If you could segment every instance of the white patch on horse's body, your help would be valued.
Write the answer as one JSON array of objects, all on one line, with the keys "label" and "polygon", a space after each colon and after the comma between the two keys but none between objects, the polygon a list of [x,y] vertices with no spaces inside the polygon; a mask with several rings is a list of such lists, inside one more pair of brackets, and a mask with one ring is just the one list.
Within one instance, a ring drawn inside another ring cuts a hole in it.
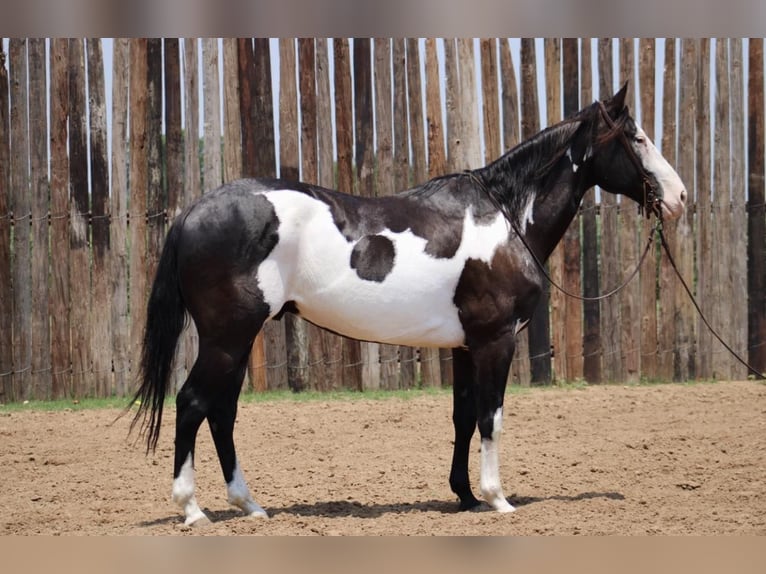
[{"label": "white patch on horse's body", "polygon": [[235,467],[232,480],[227,485],[228,502],[233,505],[239,507],[245,514],[256,517],[269,517],[264,509],[254,501],[247,486],[240,466],[238,460],[235,463]]},{"label": "white patch on horse's body", "polygon": [[172,497],[173,501],[183,508],[185,516],[185,524],[189,526],[201,520],[206,522],[208,519],[197,503],[195,495],[195,484],[193,463],[191,454],[190,453],[182,466],[178,477],[174,479],[172,490]]},{"label": "white patch on horse's body", "polygon": [[503,493],[499,473],[499,440],[502,429],[502,406],[495,411],[493,418],[493,428],[491,438],[483,438],[481,442],[481,462],[480,489],[485,501],[493,508],[499,512],[504,513],[512,512],[516,509],[508,502]]},{"label": "white patch on horse's body", "polygon": [[274,316],[287,301],[294,301],[303,317],[314,323],[353,338],[403,345],[452,347],[463,345],[465,336],[453,298],[466,260],[470,258],[490,263],[497,248],[508,240],[509,227],[501,213],[488,224],[477,224],[469,207],[464,216],[461,243],[453,258],[437,258],[425,253],[427,240],[417,236],[409,229],[398,233],[385,228],[376,233],[392,240],[395,252],[394,266],[382,282],[362,280],[350,265],[350,257],[356,242],[347,240],[337,228],[328,205],[303,193],[289,190],[261,192],[273,205],[279,221],[279,242],[257,271],[258,284]]},{"label": "white patch on horse's body", "polygon": [[570,161],[572,168],[573,172],[576,173],[579,167],[579,166],[574,160],[572,156],[571,148],[567,148],[566,155]]},{"label": "white patch on horse's body", "polygon": [[521,225],[522,233],[526,233],[528,224],[534,224],[534,214],[533,210],[536,197],[534,193],[531,193],[528,199],[522,214],[521,221]]},{"label": "white patch on horse's body", "polygon": [[662,203],[662,210],[665,217],[672,219],[676,219],[683,213],[686,196],[685,186],[677,173],[659,151],[641,127],[637,125],[635,140],[633,147],[641,163],[647,171],[654,176],[663,192]]}]

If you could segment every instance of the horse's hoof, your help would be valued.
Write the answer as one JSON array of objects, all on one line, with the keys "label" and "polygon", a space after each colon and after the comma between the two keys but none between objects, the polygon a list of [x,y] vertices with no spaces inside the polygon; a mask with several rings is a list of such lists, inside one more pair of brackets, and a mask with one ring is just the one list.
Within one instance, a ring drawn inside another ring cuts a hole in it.
[{"label": "horse's hoof", "polygon": [[248,514],[246,514],[247,517],[255,519],[268,519],[269,517],[268,513],[263,509],[262,508],[253,511]]},{"label": "horse's hoof", "polygon": [[501,498],[490,503],[488,502],[489,506],[494,510],[499,513],[504,514],[513,512],[517,509],[509,503],[506,498]]},{"label": "horse's hoof", "polygon": [[506,505],[499,505],[499,507],[495,508],[496,512],[504,514],[513,512],[517,509],[508,503],[504,504]]},{"label": "horse's hoof", "polygon": [[459,511],[463,512],[464,511],[475,511],[480,509],[481,505],[481,501],[475,498],[463,501],[460,501],[459,507]]},{"label": "horse's hoof", "polygon": [[212,524],[211,520],[205,515],[203,514],[199,516],[192,519],[188,519],[184,522],[184,526],[188,528],[197,529],[204,529]]}]

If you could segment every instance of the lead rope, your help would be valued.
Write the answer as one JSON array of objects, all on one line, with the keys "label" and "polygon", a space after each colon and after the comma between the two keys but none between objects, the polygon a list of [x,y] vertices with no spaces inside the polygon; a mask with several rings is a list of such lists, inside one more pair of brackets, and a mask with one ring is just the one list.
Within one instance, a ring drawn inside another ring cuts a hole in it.
[{"label": "lead rope", "polygon": [[705,316],[680,272],[672,256],[661,225],[655,227],[659,232],[662,247],[667,255],[670,264],[702,320],[709,330],[722,345],[744,366],[759,380],[766,380],[766,376],[758,371],[746,361],[728,345],[711,325]]}]

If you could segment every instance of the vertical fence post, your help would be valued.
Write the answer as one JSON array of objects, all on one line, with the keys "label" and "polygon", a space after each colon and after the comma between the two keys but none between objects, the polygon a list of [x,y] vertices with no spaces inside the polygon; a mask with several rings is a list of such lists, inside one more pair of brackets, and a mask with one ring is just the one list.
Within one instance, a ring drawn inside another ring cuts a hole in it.
[{"label": "vertical fence post", "polygon": [[[660,306],[659,310],[657,374],[659,379],[671,381],[674,377],[675,368],[674,347],[677,306],[675,298],[675,283],[677,279],[667,257],[663,253],[660,262]],[[665,63],[663,73],[663,89],[662,120],[663,124],[661,151],[663,155],[672,166],[677,166],[677,149],[676,94],[677,90],[676,71],[676,38],[665,38]],[[664,222],[663,230],[672,252],[676,254],[676,221]]]},{"label": "vertical fence post", "polygon": [[[657,303],[656,297],[657,287],[657,258],[653,257],[642,266],[639,277],[640,300],[639,304],[640,314],[640,377],[654,381],[657,376]],[[639,43],[639,82],[641,125],[649,138],[655,142],[655,93],[656,41],[652,38],[640,38]],[[654,217],[650,219],[641,218],[639,248],[644,245],[654,226]]]},{"label": "vertical fence post", "polygon": [[[441,108],[440,85],[436,45],[436,39],[429,38],[425,40],[426,100],[427,143],[428,151],[428,177],[434,177],[443,175],[447,172],[444,144]],[[451,387],[453,382],[452,369],[452,351],[448,349],[438,349],[440,385]],[[437,354],[432,352],[431,356],[435,358]],[[497,105],[497,96],[494,101]],[[496,113],[494,120],[498,119]]]},{"label": "vertical fence post", "polygon": [[[551,346],[549,316],[549,290],[547,283],[543,288],[538,305],[530,321],[528,329],[531,384],[537,385],[548,384],[552,379],[552,370],[550,350]],[[521,109],[522,113],[521,134],[522,139],[527,139],[536,133],[540,128],[538,96],[535,40],[530,38],[523,38],[521,45]]]},{"label": "vertical fence post", "polygon": [[[601,251],[601,280],[600,293],[617,285],[619,280],[618,247],[619,247],[617,201],[614,195],[600,189]],[[613,382],[621,380],[622,374],[621,340],[620,335],[620,304],[615,296],[601,301],[601,327],[603,356],[602,360],[604,381]],[[598,38],[599,101],[611,96],[614,90],[612,67],[613,63],[611,38]]]},{"label": "vertical fence post", "polygon": [[[406,76],[406,47],[404,38],[394,38],[393,43],[393,77],[394,105],[393,109],[394,169],[393,177],[395,190],[403,190],[409,186],[409,147],[407,109]],[[399,386],[406,389],[414,387],[416,383],[415,358],[414,348],[407,346],[399,346],[400,375]]]},{"label": "vertical fence post", "polygon": [[[317,159],[317,102],[316,79],[316,59],[315,40],[311,38],[298,38],[298,45],[301,131],[300,136],[301,162],[301,181],[316,185],[318,176]],[[323,333],[320,328],[307,322],[304,326],[306,333],[308,354],[306,376],[306,385],[313,390],[326,390],[328,383],[323,352]]]},{"label": "vertical fence post", "polygon": [[[727,244],[730,236],[731,208],[730,137],[729,94],[729,47],[727,39],[717,38],[715,50],[715,109],[714,196],[712,202],[711,227],[711,277],[710,294],[712,299],[710,320],[714,327],[728,343],[733,344],[735,326],[732,320],[733,310],[725,307],[736,305],[732,297],[732,280],[729,272],[733,257],[722,247]],[[733,363],[729,354],[717,341],[711,341],[711,376],[716,379],[727,379],[731,376]]]},{"label": "vertical fence post", "polygon": [[13,400],[28,398],[31,381],[31,277],[30,254],[31,241],[30,232],[31,205],[29,189],[29,161],[27,83],[27,49],[26,40],[11,38],[9,42],[10,68],[10,117],[11,139],[10,171],[11,187],[11,206],[13,213],[13,329],[14,336],[13,355]]},{"label": "vertical fence post", "polygon": [[[733,306],[730,320],[735,327],[732,343],[742,357],[747,356],[747,259],[744,255],[747,251],[747,234],[742,232],[747,228],[745,169],[745,137],[744,114],[745,102],[743,61],[745,56],[742,38],[732,38],[730,42],[731,57],[730,76],[730,90],[731,158],[732,216],[730,236],[727,241],[732,247],[730,252],[736,255],[731,258],[730,272],[732,280],[732,294],[731,299]],[[747,370],[736,361],[732,361],[731,378],[740,379],[747,377]]]},{"label": "vertical fence post", "polygon": [[[562,59],[560,38],[545,38],[543,45],[545,57],[545,86],[547,122],[548,127],[562,121],[562,95],[561,91],[562,73],[561,65]],[[551,332],[551,338],[553,377],[558,380],[566,380],[566,367],[565,362],[567,334],[565,327],[566,296],[557,289],[549,290],[550,323],[554,326]],[[547,262],[548,269],[553,280],[559,285],[563,285],[564,261],[564,243],[562,240],[554,249]]]},{"label": "vertical fence post", "polygon": [[[507,39],[500,42],[501,93],[503,122],[503,152],[507,151],[519,143],[520,139],[520,113],[517,81],[509,43]],[[526,386],[530,385],[530,376],[528,331],[524,330],[516,335],[516,348],[509,375],[509,380],[514,383]]]},{"label": "vertical fence post", "polygon": [[[280,40],[280,149],[280,175],[282,179],[297,181],[300,177],[299,156],[300,141],[298,127],[298,86],[296,82],[296,71],[297,67],[295,39],[284,39]],[[286,314],[284,318],[285,330],[287,373],[286,383],[294,392],[307,388],[308,353],[306,335],[306,325],[300,318],[291,314]]]},{"label": "vertical fence post", "polygon": [[[373,106],[371,44],[369,38],[354,38],[353,43],[354,99],[355,125],[355,158],[357,170],[357,194],[364,197],[374,197],[374,171]],[[379,347],[377,343],[361,342],[362,371],[362,389],[379,389],[380,385]]]},{"label": "vertical fence post", "polygon": [[[617,296],[620,306],[620,329],[622,360],[621,381],[638,381],[640,374],[640,346],[641,342],[640,323],[640,291],[638,282],[630,282]],[[634,202],[623,196],[620,200],[619,215],[619,251],[618,276],[621,280],[637,265],[639,257],[637,240],[640,223],[637,213],[638,209]],[[636,82],[634,44],[633,38],[621,38],[619,41],[620,83],[629,82],[625,102],[632,112],[635,110],[635,100]]]},{"label": "vertical fence post", "polygon": [[[696,64],[697,68],[696,78],[697,102],[695,122],[696,132],[696,150],[695,172],[697,191],[696,217],[695,225],[696,261],[697,299],[706,317],[711,317],[715,302],[712,295],[712,242],[710,156],[711,151],[710,130],[710,99],[709,94],[710,72],[710,41],[707,37],[699,39]],[[712,374],[712,361],[713,341],[711,333],[703,323],[698,314],[695,318],[697,337],[697,377],[708,379]]]},{"label": "vertical fence post", "polygon": [[[70,262],[68,213],[69,209],[69,164],[67,150],[67,125],[69,110],[68,61],[68,39],[53,39],[50,48],[50,180],[50,206],[51,284],[49,303],[51,341],[52,399],[64,398],[69,388],[71,371],[69,269]],[[112,355],[116,351],[112,345]]]},{"label": "vertical fence post", "polygon": [[[169,227],[183,208],[184,166],[184,150],[182,122],[180,41],[176,38],[163,39],[164,67],[164,108],[166,129],[165,134],[165,171],[164,186],[166,197],[166,218]],[[186,377],[187,346],[182,343],[177,346],[174,367],[171,377],[172,389],[179,389]]]},{"label": "vertical fence post", "polygon": [[[696,81],[696,63],[697,41],[692,39],[682,39],[681,44],[680,99],[679,117],[678,164],[678,173],[686,185],[689,195],[686,211],[676,223],[676,261],[682,275],[687,281],[691,281],[694,274],[693,224],[695,208],[694,176],[695,124],[695,112],[697,104]],[[675,281],[677,313],[675,327],[676,338],[674,346],[676,350],[675,379],[680,380],[688,380],[696,376],[695,365],[696,348],[694,328],[695,312],[680,282]]]},{"label": "vertical fence post", "polygon": [[[583,306],[582,302],[566,296],[564,311],[564,324],[558,327],[566,331],[566,341],[563,350],[563,361],[558,362],[564,366],[564,376],[569,382],[583,378],[583,327],[582,322]],[[563,114],[566,118],[580,109],[579,86],[580,77],[578,40],[574,38],[565,38],[562,42],[563,104]],[[581,215],[579,211],[563,236],[563,285],[569,292],[582,293],[580,274],[581,249],[580,234]]]},{"label": "vertical fence post", "polygon": [[[198,58],[198,38],[183,38],[183,71],[185,128],[184,147],[184,182],[182,200],[183,205],[188,205],[202,194],[201,179],[200,152],[199,92]],[[181,344],[185,349],[185,361],[186,373],[190,371],[197,356],[198,334],[192,321],[188,325],[183,334]]]},{"label": "vertical fence post", "polygon": [[[375,128],[377,138],[376,163],[377,167],[376,171],[375,184],[377,196],[389,196],[395,193],[393,171],[393,132],[392,113],[391,40],[387,38],[375,38],[373,46],[374,50]],[[384,389],[394,389],[399,387],[398,346],[382,344],[379,347],[380,369],[380,387]]]},{"label": "vertical fence post", "polygon": [[[93,370],[90,333],[92,329],[89,238],[90,234],[87,147],[87,118],[85,94],[85,67],[83,39],[71,39],[69,45],[69,94],[70,108],[69,125],[70,181],[71,196],[70,209],[70,272],[71,316],[72,324],[77,326],[72,332],[72,393],[79,397],[93,395]],[[138,293],[133,304],[134,316],[140,316],[144,299]],[[145,258],[145,244],[136,242],[134,248],[139,259]],[[134,350],[138,348],[141,334],[136,334]],[[142,325],[143,321],[137,320]]]},{"label": "vertical fence post", "polygon": [[146,220],[147,210],[148,177],[147,152],[147,116],[148,108],[147,93],[148,89],[147,40],[138,38],[130,41],[130,86],[129,90],[130,106],[130,134],[129,178],[130,202],[129,218],[130,238],[130,289],[129,294],[131,321],[131,358],[132,376],[136,377],[139,371],[141,343],[146,317],[147,287],[147,224]]},{"label": "vertical fence post", "polygon": [[[408,38],[406,42],[406,63],[408,94],[409,128],[412,156],[412,171],[414,184],[421,184],[428,178],[428,172],[426,157],[426,146],[423,119],[423,97],[421,75],[419,40],[415,38]],[[438,349],[423,347],[418,349],[420,360],[420,368],[421,386],[426,387],[437,387],[441,385],[440,364],[440,358]]]},{"label": "vertical fence post", "polygon": [[[252,103],[249,107],[241,107],[243,117],[249,118],[247,139],[249,147],[255,148],[246,157],[252,156],[253,166],[247,170],[249,176],[276,177],[276,150],[271,78],[271,55],[270,40],[266,38],[255,38],[253,44],[252,63],[247,74],[240,74],[240,86],[249,84],[252,95]],[[285,335],[285,324],[281,322],[268,322],[256,338],[251,359],[251,374],[258,388],[265,384],[266,388],[287,388],[288,374]],[[259,364],[267,366],[260,371],[252,367]],[[246,135],[243,130],[243,140]]]},{"label": "vertical fence post", "polygon": [[[336,138],[338,181],[337,185],[339,190],[346,193],[353,193],[354,187],[353,162],[354,155],[353,142],[354,127],[353,114],[351,63],[348,39],[344,38],[335,38],[333,42],[334,50],[334,65]],[[343,338],[343,386],[347,389],[362,390],[362,354],[360,342],[352,339]]]},{"label": "vertical fence post", "polygon": [[93,317],[91,337],[93,352],[93,362],[95,393],[99,396],[109,396],[114,394],[111,353],[111,314],[104,311],[110,307],[109,301],[112,295],[109,285],[109,274],[111,259],[111,250],[109,233],[109,186],[105,89],[103,59],[100,39],[88,38],[87,43],[89,106],[90,124],[90,158],[92,233],[92,254],[93,292],[92,299]]},{"label": "vertical fence post", "polygon": [[255,158],[256,162],[256,172],[259,177],[276,177],[276,160],[274,114],[272,96],[270,42],[269,38],[254,38],[253,43],[254,64],[253,69],[254,93],[254,103],[251,113],[253,120],[257,151]]},{"label": "vertical fence post", "polygon": [[112,359],[115,391],[120,397],[132,392],[131,381],[129,347],[130,343],[130,319],[128,305],[128,273],[129,259],[127,238],[128,230],[128,199],[129,195],[127,174],[128,162],[126,147],[128,140],[128,97],[130,62],[129,57],[130,45],[128,39],[116,38],[113,45],[112,98],[112,126],[111,205],[110,242],[112,253],[111,282]]},{"label": "vertical fence post", "polygon": [[[329,40],[325,38],[316,39],[315,51],[316,57],[317,100],[317,137],[318,151],[317,156],[318,184],[328,188],[336,188],[334,169],[333,144],[334,136],[332,123],[326,119],[331,117],[333,104],[330,88],[331,82],[329,62]],[[342,386],[343,374],[343,339],[338,335],[328,332],[322,332],[322,341],[325,363],[326,389],[337,389]]]},{"label": "vertical fence post", "polygon": [[[51,356],[49,306],[49,276],[50,254],[49,231],[49,208],[47,97],[46,81],[47,69],[45,39],[36,38],[28,40],[29,94],[30,189],[32,198],[31,214],[32,266],[32,316],[31,397],[49,399],[51,395]],[[108,361],[109,355],[108,340],[101,350]]]},{"label": "vertical fence post", "polygon": [[766,196],[764,192],[764,77],[763,38],[749,38],[749,59],[748,104],[749,121],[748,144],[748,226],[748,297],[749,301],[748,322],[748,336],[749,362],[758,372],[766,372]]},{"label": "vertical fence post", "polygon": [[[582,268],[583,296],[596,298],[599,294],[599,276],[598,227],[596,209],[595,189],[585,194],[581,210],[582,228]],[[590,383],[602,383],[602,350],[600,324],[600,309],[598,301],[584,301],[583,306],[583,378]],[[592,42],[590,38],[583,38],[581,49],[581,105],[587,105],[593,101]]]},{"label": "vertical fence post", "polygon": [[9,110],[9,82],[6,61],[7,55],[3,49],[3,41],[0,37],[0,403],[14,400],[13,385],[13,305],[11,245],[12,192],[10,174],[10,133]]}]

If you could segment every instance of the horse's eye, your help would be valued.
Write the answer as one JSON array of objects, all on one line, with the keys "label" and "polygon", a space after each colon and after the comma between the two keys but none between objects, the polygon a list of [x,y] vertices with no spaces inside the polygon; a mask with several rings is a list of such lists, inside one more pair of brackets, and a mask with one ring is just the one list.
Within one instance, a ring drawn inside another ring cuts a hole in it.
[{"label": "horse's eye", "polygon": [[635,135],[637,136],[634,136],[634,141],[635,143],[640,145],[644,144],[646,140],[644,136],[639,135]]}]

